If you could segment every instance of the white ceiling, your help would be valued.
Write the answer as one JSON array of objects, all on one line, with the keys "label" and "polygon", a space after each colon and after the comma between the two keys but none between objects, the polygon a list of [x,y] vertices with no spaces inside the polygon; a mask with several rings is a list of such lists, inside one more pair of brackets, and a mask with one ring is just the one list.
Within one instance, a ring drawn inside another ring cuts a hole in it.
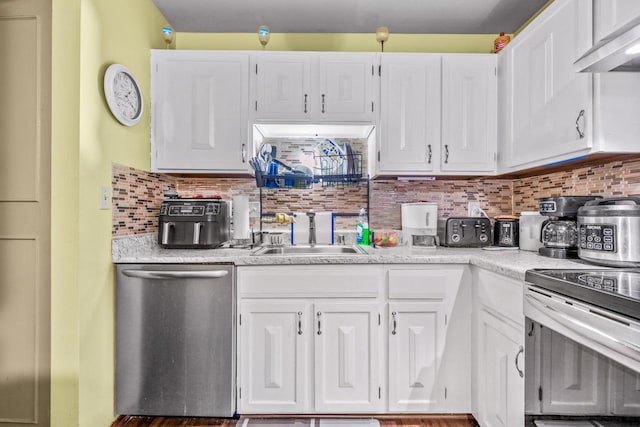
[{"label": "white ceiling", "polygon": [[230,32],[255,33],[260,25],[268,25],[272,33],[373,33],[378,26],[386,25],[391,33],[424,34],[492,34],[502,32],[513,33],[549,0],[327,0],[152,0],[165,16],[176,31],[213,33]]}]

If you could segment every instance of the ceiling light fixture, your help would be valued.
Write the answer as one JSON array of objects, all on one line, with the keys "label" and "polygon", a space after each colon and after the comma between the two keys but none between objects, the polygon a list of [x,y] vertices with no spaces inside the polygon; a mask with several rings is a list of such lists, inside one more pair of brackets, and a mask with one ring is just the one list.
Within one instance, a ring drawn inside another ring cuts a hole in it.
[{"label": "ceiling light fixture", "polygon": [[389,36],[389,31],[387,27],[385,26],[381,26],[376,29],[376,40],[381,43],[381,50],[383,53],[384,49],[384,43],[388,40]]},{"label": "ceiling light fixture", "polygon": [[640,53],[640,43],[637,43],[633,45],[625,51],[625,54],[630,55],[634,55]]},{"label": "ceiling light fixture", "polygon": [[263,47],[267,47],[266,46],[269,41],[270,37],[270,31],[268,26],[262,25],[261,25],[258,30],[258,38]]}]

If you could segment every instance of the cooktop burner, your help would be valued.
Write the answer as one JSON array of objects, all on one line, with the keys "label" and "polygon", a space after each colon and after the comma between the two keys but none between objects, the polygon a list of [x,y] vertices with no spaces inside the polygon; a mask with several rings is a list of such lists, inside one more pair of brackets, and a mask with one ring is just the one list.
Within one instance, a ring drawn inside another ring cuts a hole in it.
[{"label": "cooktop burner", "polygon": [[640,320],[640,269],[596,269],[590,270],[537,269],[527,271],[525,278],[526,282],[533,284],[540,288],[566,296],[590,304]]}]

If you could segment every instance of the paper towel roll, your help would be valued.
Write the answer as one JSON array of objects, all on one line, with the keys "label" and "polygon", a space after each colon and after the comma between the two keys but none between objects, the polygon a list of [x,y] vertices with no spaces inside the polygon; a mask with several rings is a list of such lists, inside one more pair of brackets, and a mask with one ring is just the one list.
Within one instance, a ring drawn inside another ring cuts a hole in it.
[{"label": "paper towel roll", "polygon": [[232,207],[233,229],[232,239],[250,239],[250,226],[249,203],[249,197],[246,195],[237,195],[232,197]]}]

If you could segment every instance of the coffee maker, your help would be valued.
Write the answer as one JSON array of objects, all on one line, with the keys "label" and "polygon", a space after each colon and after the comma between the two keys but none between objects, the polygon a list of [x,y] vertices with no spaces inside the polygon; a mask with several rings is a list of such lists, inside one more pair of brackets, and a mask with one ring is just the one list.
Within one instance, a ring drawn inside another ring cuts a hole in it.
[{"label": "coffee maker", "polygon": [[539,213],[550,218],[542,222],[540,239],[544,246],[539,249],[539,255],[555,258],[578,258],[578,238],[577,215],[578,209],[589,201],[601,198],[600,196],[560,196],[542,198],[538,199]]},{"label": "coffee maker", "polygon": [[401,215],[403,242],[411,246],[435,248],[439,243],[437,232],[437,226],[438,222],[437,218],[438,204],[433,202],[419,202],[415,203],[405,203],[401,205]]}]

